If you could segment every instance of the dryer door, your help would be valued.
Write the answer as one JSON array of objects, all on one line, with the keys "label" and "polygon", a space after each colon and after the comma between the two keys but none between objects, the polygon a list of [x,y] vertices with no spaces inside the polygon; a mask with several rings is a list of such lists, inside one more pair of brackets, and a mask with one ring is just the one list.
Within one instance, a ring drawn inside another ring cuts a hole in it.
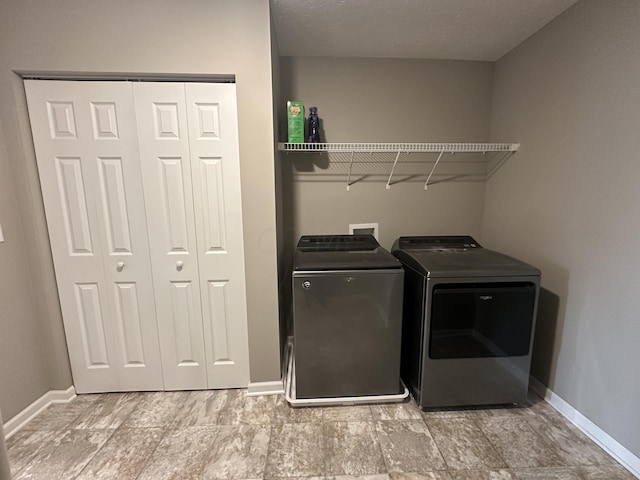
[{"label": "dryer door", "polygon": [[529,352],[536,295],[536,284],[528,282],[511,282],[507,283],[469,283],[439,284],[433,287],[429,347],[428,356],[433,359],[476,358],[491,357],[525,356]]}]

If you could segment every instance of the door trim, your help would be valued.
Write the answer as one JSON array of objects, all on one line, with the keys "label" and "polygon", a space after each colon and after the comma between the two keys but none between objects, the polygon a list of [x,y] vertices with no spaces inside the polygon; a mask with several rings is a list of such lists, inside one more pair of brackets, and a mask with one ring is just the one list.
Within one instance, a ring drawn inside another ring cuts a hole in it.
[{"label": "door trim", "polygon": [[175,82],[188,83],[192,82],[209,83],[236,83],[236,78],[235,74],[228,74],[166,73],[128,72],[95,72],[61,71],[19,70],[12,71],[24,80],[65,80],[88,81],[98,81],[165,82]]}]

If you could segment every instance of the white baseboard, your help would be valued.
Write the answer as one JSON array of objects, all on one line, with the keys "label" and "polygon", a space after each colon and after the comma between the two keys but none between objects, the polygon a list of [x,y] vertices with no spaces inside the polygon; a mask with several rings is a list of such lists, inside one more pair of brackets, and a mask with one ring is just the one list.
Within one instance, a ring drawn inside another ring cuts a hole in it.
[{"label": "white baseboard", "polygon": [[66,390],[52,390],[46,393],[5,423],[4,428],[5,437],[9,438],[43,410],[53,403],[65,403],[71,401],[76,395],[75,387],[71,386]]},{"label": "white baseboard", "polygon": [[261,382],[253,382],[249,383],[248,387],[247,396],[258,396],[267,395],[284,394],[284,388],[282,380],[277,381]]},{"label": "white baseboard", "polygon": [[541,396],[555,409],[580,430],[584,433],[620,463],[636,477],[640,479],[640,459],[613,438],[554,392],[547,387],[534,377],[530,377],[530,388]]}]

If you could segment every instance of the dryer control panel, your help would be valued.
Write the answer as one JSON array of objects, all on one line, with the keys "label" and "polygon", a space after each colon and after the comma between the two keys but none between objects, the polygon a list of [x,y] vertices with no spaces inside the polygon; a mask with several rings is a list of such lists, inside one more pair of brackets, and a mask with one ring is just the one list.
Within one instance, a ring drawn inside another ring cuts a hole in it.
[{"label": "dryer control panel", "polygon": [[[397,247],[404,250],[444,249],[457,249],[478,248],[482,248],[480,244],[471,236],[408,236],[399,238]],[[394,245],[394,251],[396,248]]]}]

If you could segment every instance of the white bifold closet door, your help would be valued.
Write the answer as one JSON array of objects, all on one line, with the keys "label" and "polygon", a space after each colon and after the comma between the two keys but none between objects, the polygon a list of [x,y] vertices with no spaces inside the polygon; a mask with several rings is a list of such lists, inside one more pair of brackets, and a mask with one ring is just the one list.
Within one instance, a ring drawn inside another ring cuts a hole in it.
[{"label": "white bifold closet door", "polygon": [[241,208],[235,86],[230,84],[202,84],[146,83],[134,85],[145,199],[155,280],[155,290],[165,383],[168,389],[183,389],[196,384],[240,387],[248,385],[248,351],[246,321],[235,321],[246,316],[246,310]]},{"label": "white bifold closet door", "polygon": [[30,117],[67,342],[76,390],[81,393],[126,390],[162,390],[163,382],[146,222],[132,88],[126,83],[110,82],[25,81]]},{"label": "white bifold closet door", "polygon": [[244,265],[235,84],[26,81],[27,95],[59,291],[76,389],[80,392],[130,390],[168,390],[243,387],[249,382]]}]

